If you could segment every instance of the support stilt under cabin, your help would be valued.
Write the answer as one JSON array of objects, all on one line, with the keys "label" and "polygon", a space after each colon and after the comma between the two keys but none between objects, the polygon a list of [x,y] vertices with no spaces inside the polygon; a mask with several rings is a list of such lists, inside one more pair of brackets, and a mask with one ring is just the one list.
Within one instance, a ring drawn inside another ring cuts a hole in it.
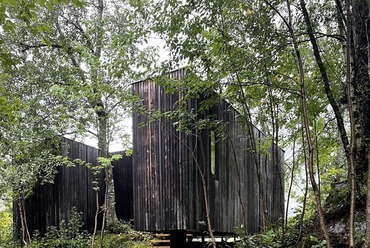
[{"label": "support stilt under cabin", "polygon": [[[171,248],[197,248],[212,247],[210,238],[207,232],[204,232],[192,230],[176,230],[163,233],[156,233],[155,238],[151,242],[153,248],[159,248],[157,247],[166,248],[164,247]],[[230,247],[234,246],[237,240],[235,233],[215,233],[215,236],[217,247]]]}]

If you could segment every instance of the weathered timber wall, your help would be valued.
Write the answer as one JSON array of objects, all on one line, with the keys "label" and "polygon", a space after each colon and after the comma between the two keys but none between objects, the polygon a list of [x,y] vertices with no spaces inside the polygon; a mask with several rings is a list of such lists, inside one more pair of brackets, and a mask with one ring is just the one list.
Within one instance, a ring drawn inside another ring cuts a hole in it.
[{"label": "weathered timber wall", "polygon": [[[239,115],[230,105],[220,99],[218,104],[206,111],[199,111],[201,99],[194,99],[181,104],[182,108],[188,111],[190,120],[191,113],[197,116],[194,122],[199,118],[208,118],[220,121],[221,128],[213,128],[219,138],[216,144],[216,175],[210,173],[210,128],[199,131],[192,130],[186,134],[178,131],[175,125],[178,121],[165,115],[159,118],[158,112],[167,113],[180,107],[181,93],[167,93],[164,88],[149,80],[134,83],[132,87],[134,93],[139,95],[148,114],[142,113],[133,113],[133,139],[134,151],[133,155],[134,181],[134,208],[135,228],[139,230],[158,231],[183,230],[204,230],[205,214],[204,197],[201,182],[201,172],[205,175],[207,183],[207,190],[213,229],[218,232],[233,232],[235,226],[246,225],[250,233],[258,232],[260,227],[260,217],[259,194],[255,159],[258,158],[265,192],[265,200],[268,211],[269,223],[275,222],[283,216],[284,207],[283,174],[283,151],[274,145],[267,151],[258,153],[255,157],[250,151],[251,145],[245,127],[238,121]],[[262,142],[267,139],[257,128],[252,127],[256,142]],[[177,79],[184,78],[184,70],[179,70],[171,73],[171,77]]]},{"label": "weathered timber wall", "polygon": [[115,189],[116,203],[116,209],[117,217],[122,220],[129,221],[133,220],[133,193],[132,160],[132,156],[126,156],[124,153],[120,152],[116,154],[121,154],[122,158],[113,162],[113,173]]},{"label": "weathered timber wall", "polygon": [[[59,227],[62,220],[67,221],[70,219],[70,214],[73,207],[82,214],[83,229],[91,231],[94,227],[94,219],[96,211],[96,193],[93,189],[93,185],[94,177],[91,171],[84,165],[76,165],[73,167],[60,167],[55,177],[54,184],[35,185],[34,194],[26,200],[26,213],[28,226],[31,233],[37,230],[43,234],[48,226],[54,226]],[[115,181],[116,205],[117,217],[128,221],[133,219],[132,200],[132,168],[131,157],[122,156],[122,159],[113,162],[113,172]],[[98,149],[84,144],[67,139],[64,139],[64,143],[61,147],[61,154],[73,160],[78,158],[85,162],[97,166]],[[103,171],[96,177],[99,182],[100,190],[98,194],[99,206],[102,206],[104,201],[104,172]],[[19,224],[17,208],[14,209],[15,223]],[[99,213],[98,224],[100,228],[102,215]]]}]

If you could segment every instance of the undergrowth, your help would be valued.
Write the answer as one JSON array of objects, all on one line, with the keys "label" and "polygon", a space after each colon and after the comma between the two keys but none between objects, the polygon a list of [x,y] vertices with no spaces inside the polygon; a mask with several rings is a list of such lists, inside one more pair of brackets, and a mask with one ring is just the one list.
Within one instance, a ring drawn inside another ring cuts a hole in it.
[{"label": "undergrowth", "polygon": [[300,227],[300,222],[301,214],[297,213],[296,215],[289,218],[288,224],[283,232],[282,226],[282,222],[278,225],[272,225],[267,228],[267,230],[261,233],[252,235],[246,233],[245,229],[241,228],[236,228],[235,231],[240,239],[236,244],[236,248],[317,248],[326,247],[326,241],[322,239],[314,233],[312,233],[312,228],[314,224],[313,219],[309,218],[302,223],[302,227]]},{"label": "undergrowth", "polygon": [[[80,214],[74,209],[71,213],[71,218],[68,224],[62,221],[60,228],[58,229],[54,227],[49,227],[45,236],[41,237],[36,234],[31,248],[55,247],[53,248],[86,248],[91,247],[91,241],[92,235],[81,229],[83,224],[81,221]],[[141,248],[148,247],[149,241],[152,237],[150,235],[135,231],[134,231],[130,223],[125,222],[121,222],[116,225],[108,227],[101,241],[99,232],[94,243],[94,248]]]},{"label": "undergrowth", "polygon": [[[90,248],[92,235],[82,229],[83,224],[81,220],[81,213],[78,213],[74,207],[70,214],[70,219],[68,222],[62,221],[59,228],[52,226],[47,228],[47,232],[41,236],[39,232],[36,231],[33,235],[32,245],[28,247],[37,248]],[[150,234],[134,231],[132,225],[127,222],[121,222],[116,224],[118,225],[108,227],[103,236],[103,240],[100,239],[100,234],[97,235],[94,245],[94,248],[147,248],[150,244],[150,240],[152,237]],[[9,207],[0,212],[0,248],[12,248],[21,247],[20,240],[14,240],[13,233],[13,228],[12,209]]]},{"label": "undergrowth", "polygon": [[12,225],[13,221],[12,218],[12,210],[13,209],[9,208],[4,209],[6,210],[0,211],[0,242],[1,246],[0,247],[5,248],[10,247],[14,247],[14,245],[12,233]]},{"label": "undergrowth", "polygon": [[45,236],[41,237],[37,231],[34,235],[34,239],[32,243],[32,247],[35,248],[51,247],[60,248],[70,247],[71,248],[84,248],[89,246],[90,239],[90,235],[85,231],[81,230],[83,224],[81,221],[81,214],[77,212],[74,207],[71,212],[70,219],[68,223],[61,221],[60,228],[58,229],[55,227],[48,227]]}]

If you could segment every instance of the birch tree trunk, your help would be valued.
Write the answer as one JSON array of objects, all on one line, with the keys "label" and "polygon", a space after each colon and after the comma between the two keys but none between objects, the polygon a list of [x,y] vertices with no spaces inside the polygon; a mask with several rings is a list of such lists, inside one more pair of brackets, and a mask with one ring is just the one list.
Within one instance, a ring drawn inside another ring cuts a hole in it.
[{"label": "birch tree trunk", "polygon": [[[97,98],[93,97],[92,106],[95,111],[97,118],[98,126],[97,133],[98,141],[99,157],[109,158],[109,143],[108,139],[109,135],[109,115],[104,104],[102,95],[97,92],[99,90],[93,89],[94,96]],[[103,210],[104,208],[102,227],[101,229],[103,234],[105,225],[110,226],[114,225],[118,223],[118,219],[116,214],[115,201],[115,194],[113,176],[113,169],[110,162],[105,169],[105,188],[104,203]],[[102,54],[103,42],[103,34],[104,30],[99,27],[97,29],[97,35],[95,43],[96,45],[94,53],[97,65],[99,65],[101,58]],[[98,0],[96,7],[98,12],[98,18],[97,23],[103,24],[103,13],[106,6],[103,0]],[[93,65],[91,71],[91,80],[93,84],[98,88],[100,79],[98,73],[98,68]]]},{"label": "birch tree trunk", "polygon": [[[104,210],[102,228],[102,232],[103,232],[105,225],[109,226],[113,226],[118,223],[118,219],[116,214],[115,201],[115,193],[113,177],[113,168],[110,162],[105,169],[105,190]],[[99,157],[109,158],[108,127],[108,120],[107,113],[103,110],[97,111],[98,121],[98,139]]]}]

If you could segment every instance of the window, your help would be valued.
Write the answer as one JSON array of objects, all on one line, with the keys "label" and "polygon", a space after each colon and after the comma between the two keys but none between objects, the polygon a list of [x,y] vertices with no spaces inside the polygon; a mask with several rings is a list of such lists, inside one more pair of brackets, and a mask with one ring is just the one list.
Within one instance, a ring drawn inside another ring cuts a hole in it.
[{"label": "window", "polygon": [[217,176],[216,153],[216,141],[215,132],[212,130],[210,134],[210,169],[211,175],[215,180]]}]

